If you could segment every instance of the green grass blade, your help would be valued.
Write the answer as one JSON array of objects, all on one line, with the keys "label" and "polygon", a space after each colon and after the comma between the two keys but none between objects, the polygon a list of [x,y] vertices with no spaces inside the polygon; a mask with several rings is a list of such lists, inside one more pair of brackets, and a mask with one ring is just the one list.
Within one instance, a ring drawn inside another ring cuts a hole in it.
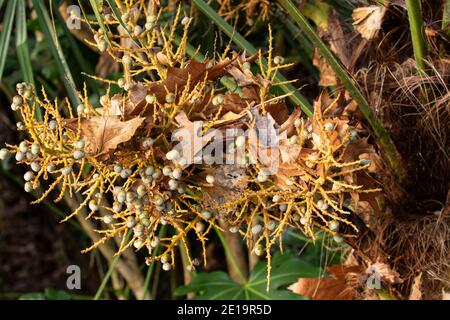
[{"label": "green grass blade", "polygon": [[327,61],[357,104],[364,115],[367,121],[373,130],[388,160],[390,165],[400,180],[405,176],[405,173],[401,163],[399,154],[387,131],[383,126],[381,122],[371,111],[367,101],[352,78],[348,74],[347,72],[336,57],[317,34],[307,20],[293,3],[289,0],[277,0],[286,10],[312,43],[316,46],[320,53]]},{"label": "green grass blade", "polygon": [[443,12],[442,27],[442,31],[448,35],[449,37],[450,35],[450,0],[446,0],[444,6]]},{"label": "green grass blade", "polygon": [[50,18],[47,10],[42,0],[32,0],[34,9],[35,9],[39,22],[41,28],[47,40],[52,54],[58,67],[62,79],[67,91],[70,98],[71,103],[76,107],[81,102],[78,96],[75,84],[69,67],[63,53],[61,48],[56,34],[55,27]]},{"label": "green grass blade", "polygon": [[422,10],[420,0],[406,0],[406,3],[410,28],[413,47],[415,61],[420,71],[423,72],[425,69],[425,59],[428,54],[427,45],[427,41],[423,24]]},{"label": "green grass blade", "polygon": [[19,59],[19,62],[25,81],[34,85],[35,85],[32,69],[29,51],[27,40],[27,24],[26,17],[25,0],[18,0],[18,9],[16,13],[16,48]]},{"label": "green grass blade", "polygon": [[[212,9],[205,1],[201,0],[193,0],[194,4],[209,18],[229,37],[230,37],[235,44],[241,48],[245,50],[252,55],[257,53],[257,49],[250,43],[241,35],[233,29],[233,27],[229,24]],[[279,87],[286,93],[294,93],[289,97],[294,103],[299,105],[304,112],[309,116],[312,115],[312,107],[308,100],[304,96],[299,93],[295,87],[291,84],[285,84]],[[278,72],[275,78],[278,82],[282,82],[287,80]],[[263,63],[267,66],[267,60],[263,58]]]},{"label": "green grass blade", "polygon": [[[68,28],[65,21],[61,14],[57,5],[55,3],[55,8],[58,10],[55,10],[56,16],[69,42],[70,47],[76,60],[80,67],[83,71],[90,74],[94,74],[95,70],[88,62],[85,58],[79,46],[77,41],[73,35]],[[88,78],[87,82],[93,92],[99,92],[99,86],[96,80]]]},{"label": "green grass blade", "polygon": [[[109,267],[107,272],[102,280],[102,282],[95,295],[93,299],[94,300],[98,300],[100,299],[107,284],[120,258],[120,255],[116,255],[113,259]],[[128,242],[132,234],[132,230],[129,230],[126,236],[125,237],[125,242]]]},{"label": "green grass blade", "polygon": [[[16,50],[22,74],[25,81],[33,85],[36,88],[34,79],[28,44],[27,31],[26,8],[25,0],[18,0],[18,5],[16,15]],[[42,112],[40,106],[37,106],[35,116],[38,121],[42,121]]]},{"label": "green grass blade", "polygon": [[4,16],[3,27],[0,37],[0,80],[2,79],[8,50],[11,35],[15,12],[17,0],[10,0],[7,4]]},{"label": "green grass blade", "polygon": [[104,22],[103,18],[98,9],[99,1],[100,0],[89,0],[91,6],[97,21],[99,23],[101,30],[102,30],[106,40],[107,40],[108,44],[110,44],[110,41],[108,37],[108,30],[105,25]]},{"label": "green grass blade", "polygon": [[142,46],[130,32],[129,29],[123,21],[120,13],[115,2],[110,0],[106,0],[108,4],[113,12],[115,16],[118,20],[120,24],[123,28],[127,34],[129,38],[133,41],[133,43],[139,47],[143,47]]}]

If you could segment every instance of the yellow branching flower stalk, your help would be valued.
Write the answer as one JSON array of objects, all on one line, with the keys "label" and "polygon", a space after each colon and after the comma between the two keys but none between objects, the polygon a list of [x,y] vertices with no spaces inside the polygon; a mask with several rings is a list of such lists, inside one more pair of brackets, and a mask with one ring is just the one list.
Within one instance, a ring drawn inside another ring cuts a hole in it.
[{"label": "yellow branching flower stalk", "polygon": [[[133,7],[127,2],[119,8],[127,31],[113,14],[105,19],[109,34],[97,31],[94,45],[107,53],[123,66],[123,77],[116,81],[97,79],[109,85],[117,84],[123,92],[112,96],[108,93],[100,99],[100,106],[91,106],[86,89],[78,95],[83,104],[72,108],[67,100],[63,106],[49,100],[42,91],[43,98],[28,93],[34,89],[20,83],[14,105],[23,120],[17,127],[30,137],[18,146],[9,146],[9,152],[15,153],[17,162],[29,165],[31,169],[25,176],[27,192],[36,189],[40,180],[49,180],[47,189],[36,203],[58,190],[55,200],[60,201],[65,193],[80,193],[84,198],[78,209],[64,219],[69,219],[82,210],[89,211],[88,218],[101,221],[99,232],[103,237],[83,252],[91,250],[118,234],[124,238],[118,253],[131,246],[138,250],[145,247],[149,253],[148,263],[155,259],[162,262],[164,271],[174,267],[174,250],[177,245],[185,245],[191,270],[198,264],[199,259],[190,256],[187,244],[189,234],[195,235],[203,249],[203,260],[206,265],[206,244],[210,230],[226,225],[232,232],[239,232],[257,255],[265,255],[270,269],[271,248],[277,243],[282,251],[282,235],[290,226],[313,238],[317,227],[335,235],[336,241],[359,232],[349,217],[368,196],[378,190],[367,174],[376,164],[375,150],[359,135],[364,133],[357,121],[346,112],[353,104],[342,107],[343,95],[325,104],[326,96],[316,103],[314,118],[302,119],[300,108],[289,113],[283,97],[274,96],[269,90],[276,85],[274,75],[286,66],[281,57],[272,57],[272,46],[268,52],[269,66],[263,67],[261,52],[251,57],[234,53],[219,60],[198,61],[186,58],[187,31],[190,21],[182,19],[183,37],[178,46],[173,45],[174,31],[181,17],[179,9],[170,31],[158,26],[159,13],[147,11],[148,7],[137,1]],[[240,89],[238,94],[222,87],[219,80],[224,74],[232,78]],[[157,236],[159,226],[168,224],[176,231],[175,236],[161,239]],[[44,111],[43,121],[36,120],[33,115],[39,105]],[[158,245],[164,249],[152,259],[151,252]],[[131,240],[126,243],[124,235],[133,230]],[[145,28],[138,27],[137,21],[145,21]],[[104,45],[107,36],[111,45]]]}]

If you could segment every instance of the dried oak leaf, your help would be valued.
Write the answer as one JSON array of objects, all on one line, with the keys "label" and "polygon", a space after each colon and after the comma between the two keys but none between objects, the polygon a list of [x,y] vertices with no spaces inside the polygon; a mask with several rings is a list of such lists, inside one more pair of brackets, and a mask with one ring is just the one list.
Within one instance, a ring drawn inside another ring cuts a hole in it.
[{"label": "dried oak leaf", "polygon": [[[98,116],[96,117],[80,119],[80,127],[81,135],[87,142],[86,150],[89,154],[98,155],[105,154],[116,149],[119,144],[129,141],[134,135],[137,129],[143,122],[145,118],[139,117],[126,121],[121,121],[120,116]],[[78,130],[78,119],[71,119],[66,122],[68,128],[75,131]]]},{"label": "dried oak leaf", "polygon": [[328,277],[320,278],[301,278],[295,283],[287,288],[295,293],[314,300],[353,300],[356,295],[356,289],[349,284],[349,278],[359,275],[362,269],[358,266],[333,265],[327,268],[327,269],[330,274]]},{"label": "dried oak leaf", "polygon": [[363,38],[369,40],[375,37],[377,33],[381,28],[384,16],[387,10],[385,6],[378,6],[372,5],[367,7],[362,7],[354,9],[352,15],[354,28],[360,33]]}]

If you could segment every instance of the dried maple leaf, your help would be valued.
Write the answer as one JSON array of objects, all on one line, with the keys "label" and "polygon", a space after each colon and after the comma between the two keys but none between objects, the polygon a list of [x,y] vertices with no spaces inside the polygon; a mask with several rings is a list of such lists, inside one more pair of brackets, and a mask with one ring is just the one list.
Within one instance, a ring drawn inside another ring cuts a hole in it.
[{"label": "dried maple leaf", "polygon": [[361,268],[358,266],[354,266],[334,265],[327,268],[330,274],[330,276],[322,278],[301,278],[295,283],[287,288],[297,294],[316,300],[354,300],[357,291],[349,283],[349,277],[356,276],[361,272]]},{"label": "dried maple leaf", "polygon": [[372,5],[372,6],[357,8],[353,10],[352,16],[354,21],[353,25],[363,38],[369,40],[375,37],[377,33],[381,28],[383,19],[387,9],[383,6],[376,6]]},{"label": "dried maple leaf", "polygon": [[[137,129],[143,122],[145,118],[137,117],[128,121],[121,121],[119,116],[97,116],[99,117],[85,118],[80,119],[80,127],[81,135],[87,143],[86,150],[89,154],[100,155],[107,153],[117,148],[119,144],[129,141],[134,135]],[[73,130],[78,130],[78,119],[71,119],[66,123],[67,127]]]}]

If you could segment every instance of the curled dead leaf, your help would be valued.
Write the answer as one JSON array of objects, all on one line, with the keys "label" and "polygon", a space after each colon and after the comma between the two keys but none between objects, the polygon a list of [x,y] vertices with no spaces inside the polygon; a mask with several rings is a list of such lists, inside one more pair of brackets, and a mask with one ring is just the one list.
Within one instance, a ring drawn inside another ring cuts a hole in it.
[{"label": "curled dead leaf", "polygon": [[[96,155],[100,155],[105,154],[116,149],[119,144],[129,141],[134,135],[137,129],[143,122],[145,118],[139,117],[126,121],[121,121],[119,116],[97,116],[99,117],[85,118],[80,119],[80,129],[81,135],[87,143],[86,150],[89,154]],[[67,127],[74,131],[78,130],[78,119],[71,119],[66,122]]]},{"label": "curled dead leaf", "polygon": [[375,37],[377,33],[381,28],[384,16],[386,12],[386,7],[382,6],[377,6],[374,5],[366,7],[362,7],[354,9],[352,15],[354,21],[353,25],[363,38],[369,40]]},{"label": "curled dead leaf", "polygon": [[354,266],[334,265],[327,268],[330,274],[328,277],[320,278],[301,278],[295,283],[287,288],[295,293],[314,300],[353,300],[356,295],[356,290],[351,284],[350,277],[357,277],[360,273],[362,269],[358,266]]}]

